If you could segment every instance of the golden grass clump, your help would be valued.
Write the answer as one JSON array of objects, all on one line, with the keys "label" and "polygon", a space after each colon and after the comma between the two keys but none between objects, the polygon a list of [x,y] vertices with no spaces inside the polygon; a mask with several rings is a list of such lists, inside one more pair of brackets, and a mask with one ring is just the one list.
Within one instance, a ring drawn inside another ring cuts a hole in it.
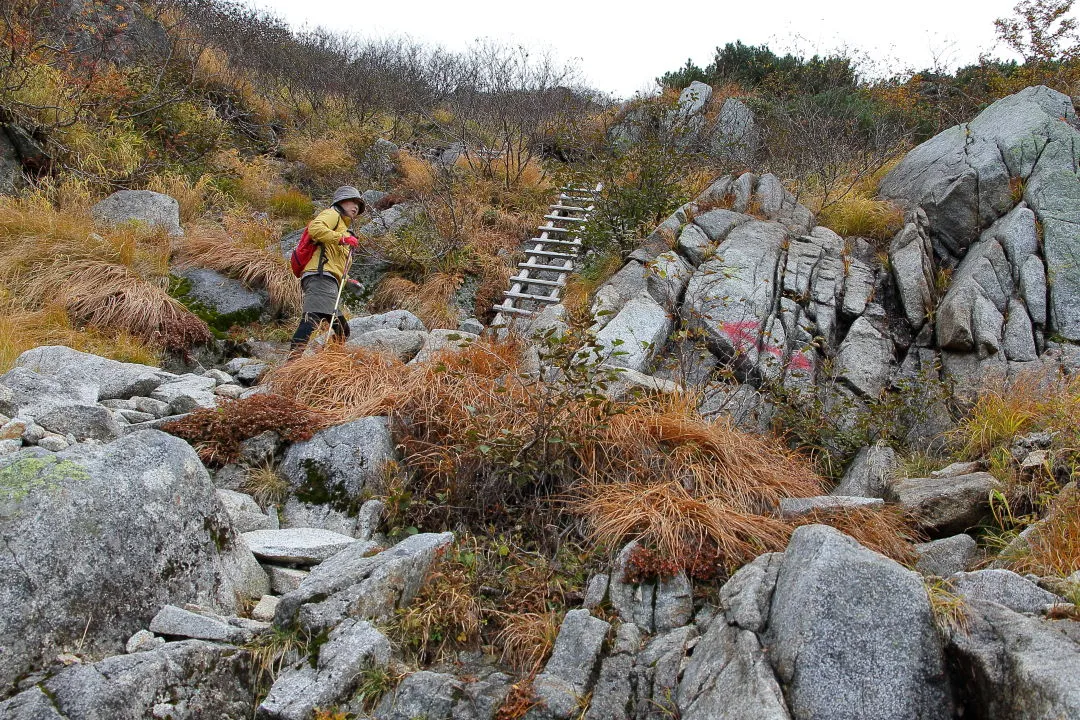
[{"label": "golden grass clump", "polygon": [[101,234],[85,233],[94,224],[85,210],[58,211],[51,205],[47,188],[24,196],[0,201],[0,265],[6,269],[1,281],[11,310],[32,312],[49,307],[63,307],[71,319],[113,333],[132,335],[144,342],[177,350],[212,340],[208,326],[165,292],[170,240],[163,233],[132,225],[98,229]]},{"label": "golden grass clump", "polygon": [[433,169],[428,162],[411,154],[407,151],[401,149],[396,158],[396,164],[400,177],[398,184],[401,189],[416,194],[430,193],[434,187],[435,178]]},{"label": "golden grass clump", "polygon": [[[948,435],[949,439],[964,459],[987,459],[992,472],[1009,487],[1007,494],[1014,500],[1025,499],[1029,502],[1044,489],[1038,485],[1054,476],[1059,485],[1077,477],[1080,464],[1080,429],[1075,422],[1080,415],[1080,376],[1067,379],[1046,373],[1029,373],[1009,381],[1000,387],[982,392],[959,426]],[[1012,456],[1010,446],[1014,438],[1037,431],[1049,431],[1052,437],[1045,471],[1029,478],[1021,472],[1016,458]]]},{"label": "golden grass clump", "polygon": [[374,311],[381,311],[401,308],[413,312],[429,329],[442,328],[456,328],[459,320],[457,309],[451,306],[453,295],[464,279],[461,275],[445,273],[433,273],[418,283],[401,276],[390,275],[381,280],[372,297],[371,304]]},{"label": "golden grass clump", "polygon": [[209,268],[221,272],[250,286],[266,288],[274,306],[287,312],[298,312],[303,301],[299,282],[280,253],[262,249],[255,243],[233,240],[224,229],[215,226],[201,225],[190,228],[178,243],[178,258],[184,265]]},{"label": "golden grass clump", "polygon": [[896,235],[904,226],[904,211],[892,201],[873,198],[853,193],[834,201],[821,209],[817,216],[818,223],[831,229],[843,237],[862,237],[879,241],[887,241]]},{"label": "golden grass clump", "polygon": [[298,136],[288,137],[282,144],[282,150],[287,160],[302,162],[314,172],[320,175],[333,175],[354,170],[357,161],[350,152],[350,138],[346,135],[331,132],[320,136]]},{"label": "golden grass clump", "polygon": [[986,457],[996,449],[1008,444],[1015,436],[1037,430],[1056,430],[1070,434],[1076,432],[1075,421],[1080,415],[1080,376],[1068,380],[1043,373],[1028,373],[999,387],[982,392],[962,422],[950,437],[965,458],[976,459]]},{"label": "golden grass clump", "polygon": [[1009,567],[1018,573],[1032,573],[1045,576],[1067,577],[1080,569],[1080,490],[1073,486],[1059,494],[1046,518],[1037,525],[1027,538],[1027,549],[1008,560]]},{"label": "golden grass clump", "polygon": [[217,153],[214,158],[214,164],[221,171],[228,174],[232,180],[235,188],[231,193],[235,200],[245,200],[260,209],[268,208],[272,197],[287,190],[280,176],[280,162],[266,156],[242,157],[235,148]]},{"label": "golden grass clump", "polygon": [[75,349],[124,362],[131,362],[155,366],[161,363],[161,351],[125,330],[118,329],[112,332],[106,332],[93,328],[75,328],[64,308],[53,304],[41,310],[27,310],[11,309],[0,312],[0,373],[5,372],[14,366],[15,360],[25,351],[44,345],[64,345]]},{"label": "golden grass clump", "polygon": [[306,194],[295,188],[273,194],[269,200],[270,211],[277,217],[307,221],[314,215],[315,206],[311,198]]}]

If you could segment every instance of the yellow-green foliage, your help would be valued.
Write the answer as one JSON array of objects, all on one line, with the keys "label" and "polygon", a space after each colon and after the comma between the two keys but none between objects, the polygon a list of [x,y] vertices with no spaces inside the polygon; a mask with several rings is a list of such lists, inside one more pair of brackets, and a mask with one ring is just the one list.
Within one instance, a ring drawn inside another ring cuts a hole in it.
[{"label": "yellow-green foliage", "polygon": [[306,222],[310,220],[315,210],[314,204],[308,195],[296,189],[292,189],[277,193],[270,197],[269,205],[271,211],[276,218],[287,218]]},{"label": "yellow-green foliage", "polygon": [[121,329],[107,332],[88,327],[78,328],[73,325],[67,313],[62,307],[54,305],[38,311],[28,311],[8,308],[0,317],[0,374],[13,367],[15,361],[21,353],[42,345],[63,345],[87,352],[125,362],[133,362],[150,365],[159,365],[161,358],[160,350]]},{"label": "yellow-green foliage", "polygon": [[[19,198],[0,198],[0,264],[6,271],[0,279],[0,294],[8,312],[4,341],[7,355],[37,343],[41,337],[65,337],[77,345],[92,346],[102,333],[119,341],[117,353],[152,356],[152,349],[132,350],[132,336],[153,346],[183,347],[195,342],[206,342],[211,337],[206,325],[165,292],[168,269],[169,240],[161,231],[150,231],[133,225],[112,228],[96,227],[85,206],[71,206],[59,211],[49,198],[57,193],[57,186],[48,186]],[[57,321],[56,308],[62,309],[72,322],[97,328],[80,339],[69,324]],[[48,319],[43,326],[17,320],[36,317]]]},{"label": "yellow-green foliage", "polygon": [[1065,380],[1043,374],[1023,376],[1000,387],[982,392],[952,436],[962,455],[969,459],[985,458],[1005,449],[1015,436],[1039,430],[1051,430],[1057,434],[1058,444],[1077,450],[1076,440],[1080,435],[1076,422],[1080,415],[1080,379]]},{"label": "yellow-green foliage", "polygon": [[1068,577],[1080,569],[1080,491],[1073,487],[1060,494],[1054,502],[1045,520],[1036,525],[1034,530],[1027,537],[1026,548],[1009,560],[1009,566],[1017,572]]},{"label": "yellow-green foliage", "polygon": [[328,133],[321,136],[299,135],[287,138],[282,145],[282,151],[287,159],[304,163],[308,168],[320,175],[333,175],[353,170],[357,162],[350,149],[355,140],[344,133]]},{"label": "yellow-green foliage", "polygon": [[892,202],[852,193],[826,206],[818,213],[817,222],[844,237],[856,236],[881,241],[887,241],[903,228],[904,217],[903,210]]}]

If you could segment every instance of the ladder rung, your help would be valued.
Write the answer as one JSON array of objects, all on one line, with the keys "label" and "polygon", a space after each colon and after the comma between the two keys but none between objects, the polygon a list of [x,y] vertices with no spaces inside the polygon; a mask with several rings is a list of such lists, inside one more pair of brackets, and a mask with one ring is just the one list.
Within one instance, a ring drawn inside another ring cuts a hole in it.
[{"label": "ladder rung", "polygon": [[545,280],[518,276],[510,277],[510,281],[514,283],[540,285],[554,287],[561,287],[565,285],[565,282],[561,280],[557,281]]},{"label": "ladder rung", "polygon": [[562,210],[574,212],[588,212],[588,208],[575,206],[558,204],[555,204],[549,207],[553,210]]},{"label": "ladder rung", "polygon": [[564,233],[576,231],[579,229],[577,228],[561,228],[552,226],[541,226],[537,228],[541,232],[562,232]]},{"label": "ladder rung", "polygon": [[534,242],[539,243],[556,244],[560,245],[580,247],[582,243],[578,240],[568,241],[570,240],[560,240],[541,238],[531,238],[528,242],[532,243]]},{"label": "ladder rung", "polygon": [[553,251],[531,250],[526,250],[525,255],[536,256],[567,258],[572,259],[578,257],[576,254],[557,252]]},{"label": "ladder rung", "polygon": [[534,311],[523,309],[503,304],[500,304],[493,306],[493,310],[500,312],[505,312],[515,314],[530,316],[534,315]]},{"label": "ladder rung", "polygon": [[558,272],[564,272],[568,273],[573,271],[572,265],[568,267],[564,266],[546,265],[519,263],[517,267],[524,269]]},{"label": "ladder rung", "polygon": [[588,220],[585,218],[578,218],[565,216],[555,215],[545,215],[544,219],[583,223]]},{"label": "ladder rung", "polygon": [[579,196],[563,194],[559,194],[559,200],[566,200],[580,202],[593,202],[595,198],[588,196]]},{"label": "ladder rung", "polygon": [[534,300],[533,301],[559,303],[561,298],[509,291],[504,291],[504,296],[511,298]]},{"label": "ladder rung", "polygon": [[594,191],[594,188],[588,187],[583,187],[565,186],[560,189],[564,192],[591,193]]}]

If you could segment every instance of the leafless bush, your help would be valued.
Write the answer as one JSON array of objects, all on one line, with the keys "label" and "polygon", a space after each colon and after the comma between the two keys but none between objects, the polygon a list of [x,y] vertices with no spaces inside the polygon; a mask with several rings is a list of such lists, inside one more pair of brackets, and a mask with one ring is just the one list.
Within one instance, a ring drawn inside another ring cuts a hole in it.
[{"label": "leafless bush", "polygon": [[764,107],[766,167],[785,178],[798,194],[810,193],[818,200],[819,210],[839,200],[880,170],[908,147],[912,131],[900,121],[880,112],[872,105],[849,93],[826,94],[814,96],[799,96],[787,101],[774,101]]}]

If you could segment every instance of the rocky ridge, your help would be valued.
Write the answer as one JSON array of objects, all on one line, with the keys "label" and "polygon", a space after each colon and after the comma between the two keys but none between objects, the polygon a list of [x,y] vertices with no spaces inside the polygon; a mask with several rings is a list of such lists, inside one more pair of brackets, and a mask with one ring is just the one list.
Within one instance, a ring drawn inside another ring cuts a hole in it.
[{"label": "rocky ridge", "polygon": [[[494,718],[512,695],[515,680],[493,661],[467,672],[411,671],[370,709],[356,691],[368,674],[390,669],[396,653],[380,626],[411,601],[454,537],[423,532],[392,545],[380,532],[381,503],[348,507],[296,497],[313,467],[340,494],[360,496],[395,452],[385,417],[362,418],[290,446],[269,435],[246,443],[248,460],[281,459],[291,494],[279,511],[268,512],[235,484],[235,467],[209,473],[189,445],[156,429],[165,420],[257,391],[267,364],[253,357],[185,375],[99,358],[62,347],[40,347],[23,355],[0,383],[0,514],[4,521],[0,568],[10,580],[0,588],[0,718],[313,718],[316,707],[378,718]],[[772,175],[724,177],[665,222],[596,295],[594,327],[606,364],[624,369],[628,383],[661,391],[700,382],[713,390],[704,412],[731,414],[748,427],[759,426],[770,410],[758,388],[771,381],[799,392],[820,383],[830,365],[838,369],[837,391],[856,405],[889,390],[900,378],[942,366],[945,379],[975,385],[1039,366],[1075,372],[1073,269],[1059,257],[1076,243],[1064,201],[1075,182],[1074,115],[1052,91],[1036,87],[993,106],[965,129],[919,147],[886,178],[882,191],[908,205],[909,221],[889,246],[887,267],[864,239],[841,238],[825,228]],[[632,544],[590,582],[581,606],[568,609],[549,658],[532,681],[528,718],[904,718],[1080,716],[1080,624],[1051,611],[1069,605],[1044,580],[999,569],[974,569],[975,539],[967,534],[985,513],[997,481],[980,466],[946,467],[926,478],[901,478],[893,451],[879,444],[861,451],[832,495],[780,504],[776,512],[791,515],[834,506],[898,504],[916,513],[931,540],[919,546],[915,571],[873,552],[833,528],[812,524],[797,529],[784,552],[762,555],[733,574],[710,600],[702,600],[685,574],[634,583],[627,570]],[[353,319],[351,344],[385,349],[412,363],[476,338],[467,329],[429,332],[413,315],[400,311]],[[268,688],[257,688],[254,647],[280,636],[315,639],[289,658]],[[671,366],[677,325],[700,331],[707,351]],[[963,603],[962,619],[949,621],[940,607],[939,581]],[[535,325],[559,325],[560,308],[552,308]],[[716,379],[720,365],[733,369],[737,383]],[[945,288],[935,282],[940,267],[953,268]]]}]

